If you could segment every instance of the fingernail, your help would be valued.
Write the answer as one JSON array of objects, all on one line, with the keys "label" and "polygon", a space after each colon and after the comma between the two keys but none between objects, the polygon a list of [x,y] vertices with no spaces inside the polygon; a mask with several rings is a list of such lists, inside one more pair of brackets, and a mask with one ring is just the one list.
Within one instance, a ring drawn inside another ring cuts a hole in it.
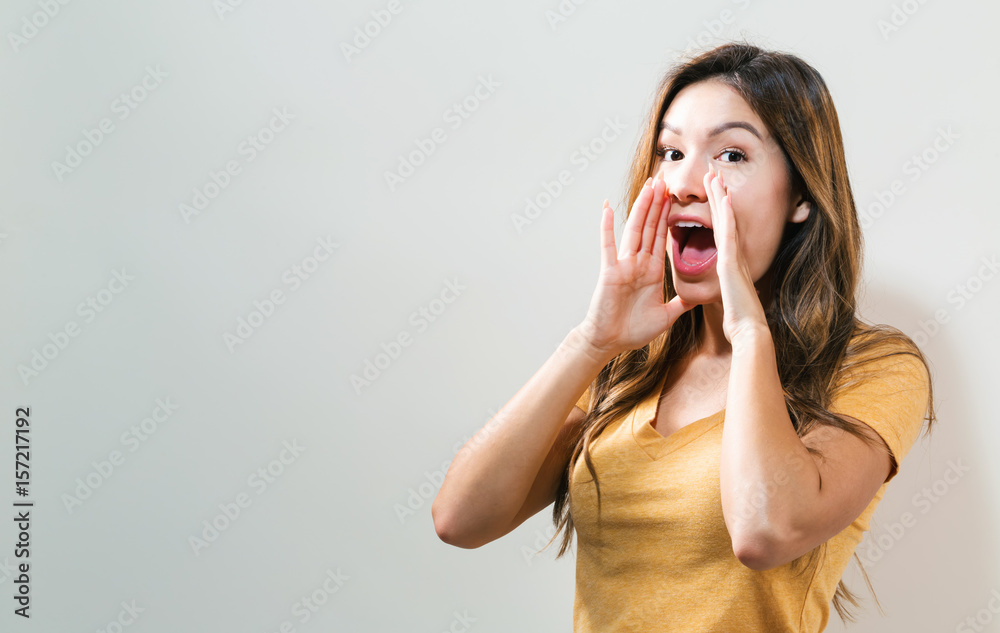
[{"label": "fingernail", "polygon": [[649,177],[645,183],[644,186],[650,186],[651,182],[652,184],[653,178],[651,177]]}]

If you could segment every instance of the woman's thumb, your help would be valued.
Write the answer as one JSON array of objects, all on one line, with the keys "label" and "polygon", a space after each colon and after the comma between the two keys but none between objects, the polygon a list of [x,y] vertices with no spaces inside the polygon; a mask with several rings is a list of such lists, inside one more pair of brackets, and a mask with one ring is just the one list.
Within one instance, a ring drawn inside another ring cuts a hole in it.
[{"label": "woman's thumb", "polygon": [[664,305],[664,312],[668,322],[668,326],[670,325],[685,312],[689,311],[699,304],[689,303],[684,300],[678,295],[677,295]]}]

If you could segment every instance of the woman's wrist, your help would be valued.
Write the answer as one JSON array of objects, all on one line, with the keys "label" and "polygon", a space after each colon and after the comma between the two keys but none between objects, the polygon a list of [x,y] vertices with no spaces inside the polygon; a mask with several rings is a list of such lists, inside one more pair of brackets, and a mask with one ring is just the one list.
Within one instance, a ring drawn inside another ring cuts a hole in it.
[{"label": "woman's wrist", "polygon": [[584,355],[596,365],[599,369],[603,367],[614,358],[617,354],[612,351],[595,344],[587,331],[587,327],[585,323],[581,323],[572,329],[565,339],[565,344],[577,352]]},{"label": "woman's wrist", "polygon": [[757,345],[764,344],[768,344],[773,345],[773,340],[771,332],[766,324],[759,324],[745,327],[735,334],[731,342],[734,355],[745,349],[750,349]]}]

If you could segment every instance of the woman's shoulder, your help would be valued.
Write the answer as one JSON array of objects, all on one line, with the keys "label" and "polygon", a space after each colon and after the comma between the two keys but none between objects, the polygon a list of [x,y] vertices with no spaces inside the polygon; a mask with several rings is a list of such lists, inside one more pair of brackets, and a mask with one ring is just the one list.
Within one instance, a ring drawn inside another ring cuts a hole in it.
[{"label": "woman's shoulder", "polygon": [[896,327],[884,324],[866,324],[855,328],[846,350],[845,360],[853,361],[857,363],[871,362],[890,357],[911,357],[918,360],[922,358],[923,354],[912,338],[907,335]]},{"label": "woman's shoulder", "polygon": [[836,382],[842,388],[848,385],[873,380],[896,383],[903,382],[914,388],[926,387],[929,382],[929,375],[926,358],[911,338],[895,327],[883,324],[876,324],[857,328],[854,333],[847,348]]},{"label": "woman's shoulder", "polygon": [[899,464],[914,444],[928,416],[930,404],[930,378],[923,354],[910,338],[892,327],[878,331],[861,332],[856,340],[852,340],[850,352],[837,376],[828,409],[832,413],[851,416],[873,428],[886,443],[895,461],[887,482],[895,476]]}]

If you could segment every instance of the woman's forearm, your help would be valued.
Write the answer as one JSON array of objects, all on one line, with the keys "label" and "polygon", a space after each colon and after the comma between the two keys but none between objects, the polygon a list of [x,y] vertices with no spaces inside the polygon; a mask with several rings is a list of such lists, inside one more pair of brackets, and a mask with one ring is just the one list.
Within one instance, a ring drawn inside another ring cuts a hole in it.
[{"label": "woman's forearm", "polygon": [[773,545],[782,541],[798,515],[819,490],[819,471],[811,455],[797,434],[787,411],[776,363],[773,341],[767,328],[756,328],[734,339],[720,459],[720,479],[723,514],[738,557],[750,560],[766,560]]},{"label": "woman's forearm", "polygon": [[523,504],[540,469],[560,430],[580,396],[610,359],[593,349],[578,328],[574,328],[535,374],[457,454],[449,466],[445,479],[431,509],[435,526],[442,539],[454,543],[485,543],[503,534]]}]

